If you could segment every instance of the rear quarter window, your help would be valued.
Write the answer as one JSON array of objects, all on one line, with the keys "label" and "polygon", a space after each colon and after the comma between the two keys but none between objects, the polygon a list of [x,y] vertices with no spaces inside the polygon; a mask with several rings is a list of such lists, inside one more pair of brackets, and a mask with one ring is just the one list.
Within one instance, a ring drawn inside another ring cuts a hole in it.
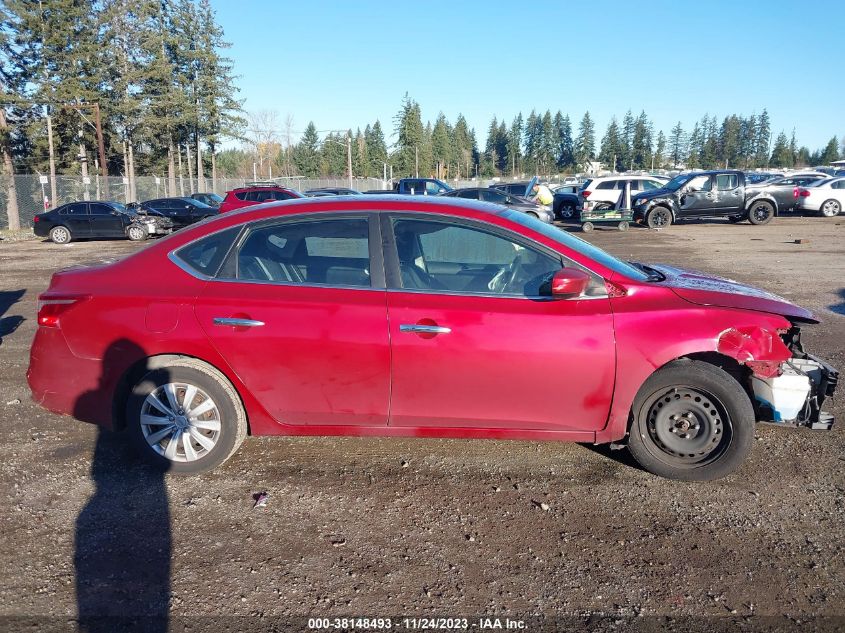
[{"label": "rear quarter window", "polygon": [[240,231],[240,227],[234,227],[202,238],[177,250],[174,255],[178,261],[186,267],[201,275],[212,277],[216,275],[221,265]]}]

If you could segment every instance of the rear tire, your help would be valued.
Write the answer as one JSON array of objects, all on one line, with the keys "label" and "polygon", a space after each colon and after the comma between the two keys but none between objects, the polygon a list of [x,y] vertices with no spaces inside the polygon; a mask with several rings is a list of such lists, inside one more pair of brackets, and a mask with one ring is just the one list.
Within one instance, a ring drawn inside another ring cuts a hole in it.
[{"label": "rear tire", "polygon": [[584,222],[582,225],[582,231],[586,232],[590,232],[594,230],[594,226],[593,223],[589,222]]},{"label": "rear tire", "polygon": [[755,417],[749,397],[737,380],[721,369],[703,361],[678,360],[671,363],[652,374],[639,391],[632,407],[633,420],[628,445],[632,455],[641,466],[650,472],[667,478],[688,481],[707,481],[724,477],[737,469],[749,454],[753,442]]},{"label": "rear tire", "polygon": [[763,225],[768,223],[773,219],[775,210],[773,205],[771,203],[764,201],[760,201],[752,204],[748,214],[748,218],[751,223],[755,225]]},{"label": "rear tire", "polygon": [[827,217],[834,217],[838,215],[841,211],[841,204],[836,200],[831,199],[825,201],[820,207],[820,212],[822,216]]},{"label": "rear tire", "polygon": [[646,222],[649,227],[653,229],[666,228],[670,227],[673,221],[671,211],[665,207],[657,206],[649,211],[646,217]]},{"label": "rear tire", "polygon": [[71,242],[73,238],[70,231],[67,227],[59,225],[52,228],[49,233],[49,236],[52,241],[57,244],[67,244]]},{"label": "rear tire", "polygon": [[559,215],[562,220],[568,220],[572,219],[575,215],[575,206],[571,203],[561,203],[559,210]]},{"label": "rear tire", "polygon": [[184,474],[195,474],[209,471],[224,463],[238,448],[247,434],[247,418],[240,399],[233,386],[218,370],[195,359],[183,358],[173,361],[164,367],[150,370],[132,387],[126,408],[126,427],[132,444],[141,457],[158,468]]}]

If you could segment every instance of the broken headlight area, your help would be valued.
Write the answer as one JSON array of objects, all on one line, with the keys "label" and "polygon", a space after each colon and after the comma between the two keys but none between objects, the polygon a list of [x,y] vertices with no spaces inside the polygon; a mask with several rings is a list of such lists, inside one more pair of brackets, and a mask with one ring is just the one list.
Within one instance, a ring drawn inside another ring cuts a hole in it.
[{"label": "broken headlight area", "polygon": [[825,399],[833,397],[838,381],[838,372],[824,361],[804,351],[800,338],[800,331],[798,327],[792,327],[783,336],[784,343],[792,353],[792,358],[780,363],[778,374],[767,377],[752,374],[751,381],[759,420],[823,430],[829,430],[835,421],[833,415],[822,410]]}]

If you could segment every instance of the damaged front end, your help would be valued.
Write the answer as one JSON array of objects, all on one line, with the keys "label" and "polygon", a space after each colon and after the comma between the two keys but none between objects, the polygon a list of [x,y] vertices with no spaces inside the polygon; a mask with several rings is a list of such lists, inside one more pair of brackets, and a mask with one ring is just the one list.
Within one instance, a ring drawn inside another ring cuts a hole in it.
[{"label": "damaged front end", "polygon": [[838,382],[838,371],[819,358],[805,352],[801,340],[800,327],[794,326],[780,336],[784,345],[792,355],[776,365],[776,371],[755,372],[752,363],[747,363],[752,369],[751,383],[758,420],[768,422],[806,427],[817,430],[830,430],[834,424],[834,415],[821,410],[825,400],[833,396]]}]

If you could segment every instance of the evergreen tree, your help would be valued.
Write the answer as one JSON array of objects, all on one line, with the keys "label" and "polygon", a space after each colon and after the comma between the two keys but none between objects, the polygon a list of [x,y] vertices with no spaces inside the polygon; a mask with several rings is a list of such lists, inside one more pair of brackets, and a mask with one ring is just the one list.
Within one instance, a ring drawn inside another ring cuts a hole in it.
[{"label": "evergreen tree", "polygon": [[530,172],[536,173],[537,169],[536,157],[538,148],[541,141],[538,133],[541,129],[541,121],[540,124],[540,130],[538,130],[538,117],[533,109],[526,120],[524,130],[524,148],[526,161],[525,168]]},{"label": "evergreen tree", "polygon": [[821,153],[818,159],[818,163],[826,165],[839,159],[839,143],[837,137],[835,136],[830,139],[825,148]]},{"label": "evergreen tree", "polygon": [[687,150],[686,165],[688,169],[695,169],[701,166],[700,158],[703,145],[702,131],[698,122],[696,122],[689,136],[687,146]]},{"label": "evergreen tree", "polygon": [[771,136],[769,117],[765,108],[758,119],[756,128],[754,156],[755,166],[759,167],[763,167],[767,165],[769,157],[769,147]]},{"label": "evergreen tree", "polygon": [[369,133],[365,132],[365,141],[367,148],[366,152],[369,163],[369,175],[376,177],[383,177],[385,170],[384,164],[388,162],[388,156],[386,144],[383,132],[379,121],[377,119],[369,131]]},{"label": "evergreen tree", "polygon": [[315,177],[319,175],[320,167],[320,140],[315,126],[313,122],[309,122],[298,145],[294,149],[294,163],[300,175],[307,177]]},{"label": "evergreen tree", "polygon": [[611,119],[601,143],[601,147],[599,155],[599,159],[603,164],[606,169],[615,172],[617,167],[618,161],[623,152],[622,141],[620,135],[620,131],[615,115]]},{"label": "evergreen tree", "polygon": [[453,154],[457,160],[455,178],[470,177],[478,158],[478,154],[474,132],[470,130],[466,121],[463,115],[459,113],[453,131]]},{"label": "evergreen tree", "polygon": [[784,132],[782,130],[777,137],[772,152],[771,157],[769,162],[772,166],[785,168],[792,167],[792,154],[789,147],[789,142]]},{"label": "evergreen tree", "polygon": [[400,111],[394,118],[394,129],[397,140],[394,146],[393,158],[396,172],[401,176],[413,176],[416,172],[419,149],[423,142],[424,128],[422,123],[420,106],[406,92]]},{"label": "evergreen tree", "polygon": [[508,164],[510,168],[511,175],[515,177],[520,168],[522,153],[521,147],[522,145],[522,135],[523,119],[520,112],[514,119],[511,125],[508,136],[507,154]]},{"label": "evergreen tree", "polygon": [[666,149],[667,143],[666,138],[662,130],[658,132],[656,148],[654,154],[654,166],[658,169],[662,169],[666,161]]},{"label": "evergreen tree", "polygon": [[575,144],[576,164],[581,168],[595,157],[595,140],[594,125],[589,113],[589,111],[586,111],[579,125],[579,132]]},{"label": "evergreen tree", "polygon": [[643,110],[635,121],[631,147],[631,164],[634,168],[641,169],[650,168],[652,149],[652,127],[645,112]]},{"label": "evergreen tree", "polygon": [[686,148],[686,137],[681,122],[679,121],[670,132],[669,145],[670,158],[673,168],[677,168],[680,163],[685,160],[687,155]]},{"label": "evergreen tree", "polygon": [[550,111],[547,109],[542,118],[541,137],[539,157],[540,159],[540,169],[541,173],[550,173],[551,167],[556,161],[557,148],[559,144],[559,138],[556,131]]},{"label": "evergreen tree", "polygon": [[741,119],[740,124],[739,156],[742,162],[742,167],[747,168],[754,166],[755,156],[757,125],[757,118],[753,113],[750,117]]},{"label": "evergreen tree", "polygon": [[723,167],[727,166],[735,168],[740,167],[740,147],[741,125],[740,120],[735,114],[724,118],[721,127],[718,144],[718,156],[719,166]]},{"label": "evergreen tree", "polygon": [[562,169],[568,170],[572,170],[576,169],[575,160],[575,153],[571,122],[568,114],[563,116],[560,136],[561,140],[560,145],[560,149],[559,164]]},{"label": "evergreen tree", "polygon": [[448,166],[454,163],[452,136],[452,130],[450,125],[444,114],[441,111],[438,116],[432,132],[432,148],[435,165],[435,172],[439,178],[447,178]]},{"label": "evergreen tree", "polygon": [[617,163],[618,167],[621,171],[633,169],[633,142],[635,123],[631,110],[629,109],[624,116],[622,124],[621,137],[621,143],[622,149]]}]

